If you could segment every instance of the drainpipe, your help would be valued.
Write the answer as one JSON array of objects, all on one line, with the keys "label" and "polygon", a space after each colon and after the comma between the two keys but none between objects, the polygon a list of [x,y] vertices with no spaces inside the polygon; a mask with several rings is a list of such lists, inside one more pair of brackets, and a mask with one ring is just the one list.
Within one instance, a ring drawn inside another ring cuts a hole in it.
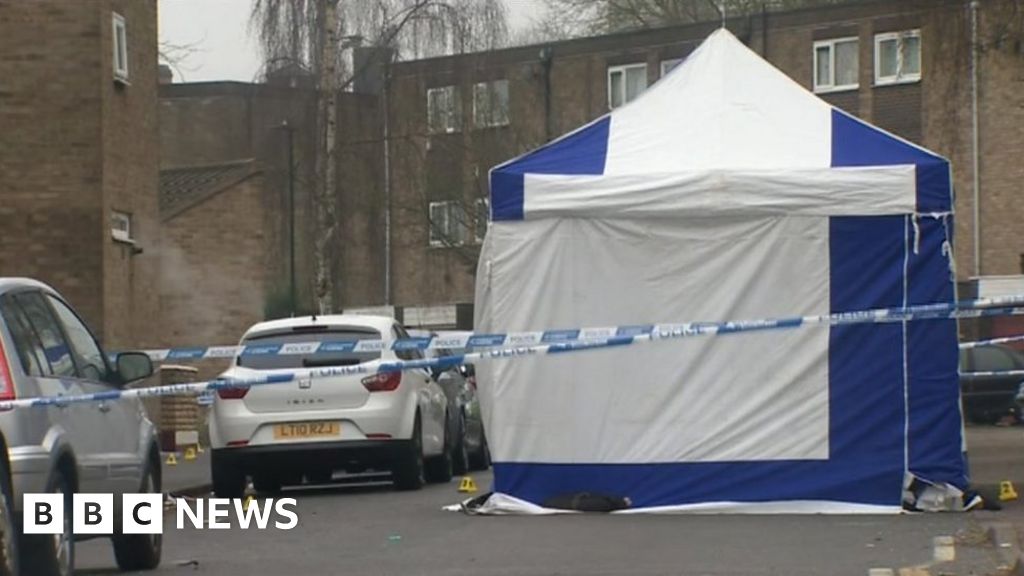
[{"label": "drainpipe", "polygon": [[972,0],[970,4],[971,30],[971,66],[972,130],[973,220],[974,276],[979,277],[982,271],[981,260],[980,171],[979,128],[978,89],[978,10],[979,4],[978,0]]},{"label": "drainpipe", "polygon": [[551,140],[552,127],[551,116],[551,69],[552,65],[553,51],[551,47],[545,47],[540,50],[539,57],[543,69],[544,91],[544,114],[545,122],[544,127],[545,143]]},{"label": "drainpipe", "polygon": [[384,305],[391,305],[391,179],[390,168],[389,115],[390,67],[392,60],[392,53],[390,48],[386,48],[383,55],[385,59],[384,66],[384,83],[382,91],[383,127],[383,179],[385,208],[384,213],[384,233],[385,237],[384,254]]}]

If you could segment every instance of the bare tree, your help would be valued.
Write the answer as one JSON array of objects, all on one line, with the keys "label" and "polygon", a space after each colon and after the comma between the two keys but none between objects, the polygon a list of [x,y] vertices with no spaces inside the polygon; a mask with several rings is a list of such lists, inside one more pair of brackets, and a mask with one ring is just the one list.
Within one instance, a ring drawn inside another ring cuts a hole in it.
[{"label": "bare tree", "polygon": [[195,71],[197,67],[186,63],[188,59],[201,51],[198,42],[179,44],[161,40],[158,44],[158,62],[168,65],[180,78],[185,79],[185,71]]},{"label": "bare tree", "polygon": [[549,13],[543,21],[536,21],[526,35],[546,40],[591,34],[600,34],[620,31],[715,20],[725,16],[749,14],[763,10],[780,10],[821,5],[856,2],[865,0],[546,0]]},{"label": "bare tree", "polygon": [[319,183],[315,186],[314,205],[317,216],[314,246],[317,308],[323,313],[332,312],[335,275],[328,253],[337,234],[336,185],[341,180],[337,173],[336,140],[337,129],[336,104],[337,93],[350,85],[356,76],[348,67],[343,48],[363,42],[395,50],[398,60],[499,47],[507,41],[506,11],[502,0],[255,0],[250,20],[263,52],[265,70],[286,65],[305,69],[315,78],[318,86],[319,128],[315,161]]}]

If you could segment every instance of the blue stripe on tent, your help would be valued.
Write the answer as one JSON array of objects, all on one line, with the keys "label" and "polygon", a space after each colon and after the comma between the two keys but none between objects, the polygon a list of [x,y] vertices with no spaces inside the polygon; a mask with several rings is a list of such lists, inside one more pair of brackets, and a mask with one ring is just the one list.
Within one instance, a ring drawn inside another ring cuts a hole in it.
[{"label": "blue stripe on tent", "polygon": [[[855,468],[867,466],[873,470],[872,475],[888,487],[884,504],[899,505],[901,497],[904,465],[905,416],[903,338],[902,323],[836,326],[830,327],[829,344],[830,464],[853,475]],[[904,247],[904,216],[885,216],[881,217],[839,217],[830,219],[830,303],[832,313],[897,306],[903,305]]]},{"label": "blue stripe on tent", "polygon": [[[831,327],[830,332],[829,355],[830,399],[833,431],[832,458],[839,464],[858,461],[870,452],[875,452],[878,459],[869,464],[887,477],[896,504],[900,500],[907,447],[906,430],[908,409],[906,399],[904,343],[903,324],[861,325]],[[830,275],[832,312],[904,306],[906,223],[904,215],[880,217],[843,217],[830,219]],[[949,210],[949,197],[941,198],[921,185],[922,167],[937,162],[946,165],[945,161],[899,140],[838,110],[832,110],[832,167],[913,164],[917,167],[917,209]]]},{"label": "blue stripe on tent", "polygon": [[522,220],[524,216],[524,174],[555,174],[598,175],[604,173],[611,117],[607,116],[579,130],[534,151],[512,162],[493,170],[491,174],[491,194],[492,220]]},{"label": "blue stripe on tent", "polygon": [[893,485],[889,472],[879,469],[869,458],[859,462],[850,461],[848,466],[838,467],[827,461],[707,462],[643,464],[590,464],[494,463],[494,490],[543,505],[549,498],[561,495],[586,492],[629,497],[633,507],[667,506],[716,501],[751,502],[813,499],[899,506],[900,484]]},{"label": "blue stripe on tent", "polygon": [[[961,450],[961,420],[957,402],[959,391],[957,371],[958,356],[956,323],[952,319],[925,323],[910,323],[907,329],[907,359],[909,414],[908,458],[910,470],[925,480],[947,482],[962,488],[967,485],[967,468]],[[833,110],[833,166],[854,166],[904,164],[916,164],[917,208],[918,212],[945,212],[953,210],[948,163],[943,159],[892,137],[844,113]],[[942,245],[952,229],[952,219],[940,220],[925,218],[918,221],[918,231],[909,230],[910,237],[905,239],[908,245],[918,244],[917,254],[911,251],[907,265],[907,305],[954,301],[953,286],[947,257],[943,255]]]},{"label": "blue stripe on tent", "polygon": [[916,165],[917,197],[917,212],[946,212],[952,210],[951,185],[949,179],[949,165],[946,160],[893,137],[845,113],[834,109],[832,113],[832,167],[873,166],[911,164]]},{"label": "blue stripe on tent", "polygon": [[[908,324],[909,365],[910,371],[909,394],[911,416],[909,444],[910,470],[919,477],[933,482],[947,482],[963,489],[968,485],[968,473],[962,452],[961,417],[956,400],[959,394],[957,325],[955,319],[912,323]],[[919,252],[909,256],[909,305],[954,301],[953,285],[950,276],[948,259],[941,251],[946,238],[945,222],[928,218],[919,220]],[[912,228],[909,241],[914,241]]]}]

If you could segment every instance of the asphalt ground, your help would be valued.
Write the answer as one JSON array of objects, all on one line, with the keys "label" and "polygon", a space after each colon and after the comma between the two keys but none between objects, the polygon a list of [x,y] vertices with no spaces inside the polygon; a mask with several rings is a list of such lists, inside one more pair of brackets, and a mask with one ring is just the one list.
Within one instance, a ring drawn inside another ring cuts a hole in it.
[{"label": "asphalt ground", "polygon": [[[291,531],[165,529],[163,563],[153,575],[210,574],[230,576],[293,575],[566,575],[577,574],[698,575],[853,575],[894,576],[1007,574],[1009,566],[1005,553],[989,539],[989,526],[1001,523],[1024,530],[1024,505],[1012,501],[1000,512],[879,516],[642,516],[584,515],[545,517],[471,517],[440,509],[462,499],[456,479],[445,485],[430,485],[418,492],[395,492],[388,483],[306,488],[286,491],[284,496],[297,498],[298,527]],[[994,486],[1001,480],[1016,480],[1024,496],[1024,428],[969,428],[968,439],[974,479]],[[79,574],[118,574],[108,542],[100,540],[78,544]],[[484,489],[490,484],[490,473],[474,474],[477,484]]]}]

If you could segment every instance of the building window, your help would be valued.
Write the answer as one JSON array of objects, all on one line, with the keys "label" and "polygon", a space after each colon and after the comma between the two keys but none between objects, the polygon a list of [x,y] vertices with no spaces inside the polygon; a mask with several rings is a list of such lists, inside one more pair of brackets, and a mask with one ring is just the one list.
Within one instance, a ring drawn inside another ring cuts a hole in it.
[{"label": "building window", "polygon": [[468,235],[468,226],[466,210],[460,201],[442,201],[440,202],[430,202],[429,207],[429,244],[434,247],[447,246],[456,246],[464,244]]},{"label": "building window", "polygon": [[614,109],[633,100],[647,88],[647,75],[646,64],[632,64],[628,65],[608,67],[608,96],[609,108]]},{"label": "building window", "polygon": [[475,238],[478,243],[482,243],[485,237],[489,224],[489,200],[485,198],[479,198],[476,202]]},{"label": "building window", "polygon": [[134,238],[132,232],[132,219],[131,214],[114,210],[111,213],[111,235],[114,240],[127,243],[134,243]]},{"label": "building window", "polygon": [[859,65],[859,49],[858,40],[854,37],[819,41],[814,43],[814,92],[824,92],[856,89],[859,85],[858,79]]},{"label": "building window", "polygon": [[509,124],[509,88],[507,80],[496,80],[498,81],[478,83],[474,85],[474,127],[481,128],[504,126]]},{"label": "building window", "polygon": [[875,85],[915,82],[921,79],[921,46],[920,29],[900,32],[875,35]]},{"label": "building window", "polygon": [[128,47],[126,29],[126,23],[124,17],[117,13],[113,13],[112,17],[113,29],[112,39],[113,49],[113,75],[115,80],[122,83],[127,83],[129,79],[128,54]]},{"label": "building window", "polygon": [[672,59],[662,60],[660,64],[660,70],[661,74],[660,77],[664,77],[666,75],[679,64],[684,60],[681,58]]},{"label": "building window", "polygon": [[433,134],[442,133],[450,133],[459,131],[461,123],[461,103],[458,91],[454,85],[437,88],[427,90],[428,124],[429,132]]}]

